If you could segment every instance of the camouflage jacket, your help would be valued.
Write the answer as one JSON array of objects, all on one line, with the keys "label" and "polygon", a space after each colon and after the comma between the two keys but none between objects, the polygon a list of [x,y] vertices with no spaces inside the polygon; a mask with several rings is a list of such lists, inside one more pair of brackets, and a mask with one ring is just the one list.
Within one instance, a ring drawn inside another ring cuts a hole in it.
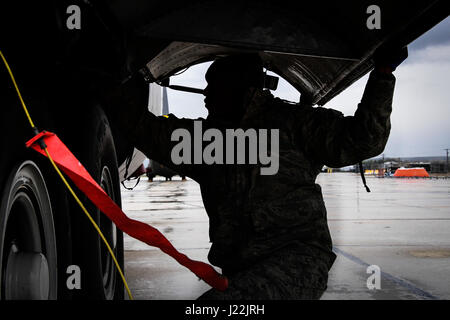
[{"label": "camouflage jacket", "polygon": [[[208,258],[210,262],[229,272],[248,266],[289,244],[297,245],[298,253],[323,259],[330,268],[335,258],[327,222],[327,215],[320,186],[314,183],[323,165],[334,167],[347,166],[377,155],[383,151],[390,132],[390,117],[395,79],[393,75],[381,75],[371,72],[363,97],[354,115],[344,117],[342,113],[331,109],[291,104],[274,97],[267,91],[258,91],[245,113],[239,128],[254,128],[279,129],[279,171],[273,175],[260,175],[259,165],[202,164],[174,165],[171,159],[171,150],[178,141],[171,141],[171,133],[178,128],[184,128],[193,133],[193,119],[179,119],[172,115],[168,117],[156,117],[148,112],[141,118],[134,133],[135,146],[149,157],[173,169],[179,173],[191,177],[199,183],[205,208],[210,220],[210,239],[212,243]],[[225,128],[226,124],[199,118],[204,128]]]}]

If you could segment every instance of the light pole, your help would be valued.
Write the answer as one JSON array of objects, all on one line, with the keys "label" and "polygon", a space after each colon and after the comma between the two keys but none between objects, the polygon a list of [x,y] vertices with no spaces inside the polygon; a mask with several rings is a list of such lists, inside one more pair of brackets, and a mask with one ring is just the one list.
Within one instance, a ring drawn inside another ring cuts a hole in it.
[{"label": "light pole", "polygon": [[446,172],[448,175],[449,163],[449,156],[448,158],[449,154],[449,150],[450,150],[449,148],[444,149],[446,152]]}]

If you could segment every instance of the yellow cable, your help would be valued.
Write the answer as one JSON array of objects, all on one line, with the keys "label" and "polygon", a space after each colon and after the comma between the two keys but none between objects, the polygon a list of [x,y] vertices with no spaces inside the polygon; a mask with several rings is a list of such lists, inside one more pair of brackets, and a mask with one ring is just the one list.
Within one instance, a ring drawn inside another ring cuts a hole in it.
[{"label": "yellow cable", "polygon": [[0,49],[0,55],[7,69],[17,93],[23,108],[32,128],[34,128],[35,127],[27,108],[25,104],[21,94],[9,65],[6,60],[6,59]]},{"label": "yellow cable", "polygon": [[[62,180],[65,185],[72,195],[80,207],[86,215],[98,233],[105,244],[115,264],[124,284],[129,296],[130,300],[134,300],[125,278],[120,266],[109,244],[98,226],[83,204],[77,196],[53,160],[46,147],[44,150],[46,154],[52,165]],[[7,69],[15,88],[18,95],[23,108],[30,124],[33,129],[35,127],[31,117],[25,104],[12,72],[3,54],[0,49],[0,55]]]}]

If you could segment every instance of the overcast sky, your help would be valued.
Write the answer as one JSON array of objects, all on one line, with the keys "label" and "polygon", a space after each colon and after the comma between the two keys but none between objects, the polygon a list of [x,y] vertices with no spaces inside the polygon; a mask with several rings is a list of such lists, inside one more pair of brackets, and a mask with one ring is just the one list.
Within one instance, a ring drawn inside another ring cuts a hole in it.
[{"label": "overcast sky", "polygon": [[[409,45],[409,57],[394,73],[397,79],[391,119],[392,127],[390,137],[384,152],[385,157],[440,156],[445,155],[444,148],[450,148],[450,17]],[[206,117],[207,111],[204,106],[203,96],[168,89],[169,111],[179,117],[191,118]],[[366,75],[328,103],[324,107],[337,109],[347,115],[353,115],[361,98],[368,76]],[[205,63],[190,68],[182,74],[171,78],[171,84],[181,84],[201,88],[207,86],[203,76],[211,63]],[[299,102],[299,93],[286,82],[280,79],[279,87],[273,95],[292,101]]]}]

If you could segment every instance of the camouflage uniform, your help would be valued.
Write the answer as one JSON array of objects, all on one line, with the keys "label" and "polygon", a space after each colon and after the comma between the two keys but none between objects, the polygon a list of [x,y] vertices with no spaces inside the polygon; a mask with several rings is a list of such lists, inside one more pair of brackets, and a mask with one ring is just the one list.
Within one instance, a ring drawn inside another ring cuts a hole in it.
[{"label": "camouflage uniform", "polygon": [[[315,181],[323,165],[334,167],[346,166],[377,155],[383,151],[389,135],[391,107],[395,80],[394,75],[371,72],[362,100],[354,116],[345,117],[338,111],[324,108],[291,104],[274,97],[267,91],[259,90],[254,95],[239,126],[244,129],[251,128],[279,129],[279,172],[274,175],[260,175],[259,165],[174,165],[171,160],[171,149],[178,141],[171,142],[171,133],[178,128],[185,128],[193,134],[193,119],[179,119],[172,115],[168,118],[155,116],[147,112],[139,121],[131,135],[136,147],[149,157],[197,181],[200,185],[204,205],[210,220],[210,239],[212,243],[208,258],[212,264],[222,268],[223,272],[229,279],[230,286],[224,293],[212,289],[203,295],[201,299],[319,299],[326,288],[329,270],[335,260],[321,188]],[[232,128],[231,124],[200,118],[204,131],[208,128]]]}]

